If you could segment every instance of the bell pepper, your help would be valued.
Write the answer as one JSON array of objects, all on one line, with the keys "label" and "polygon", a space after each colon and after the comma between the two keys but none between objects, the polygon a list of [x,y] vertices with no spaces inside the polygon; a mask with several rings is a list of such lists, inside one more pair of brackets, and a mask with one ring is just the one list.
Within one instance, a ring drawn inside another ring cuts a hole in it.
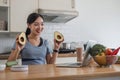
[{"label": "bell pepper", "polygon": [[119,47],[113,51],[111,55],[117,55],[117,54],[119,51],[120,47]]},{"label": "bell pepper", "polygon": [[106,55],[112,55],[113,51],[109,48],[108,47],[105,51]]}]

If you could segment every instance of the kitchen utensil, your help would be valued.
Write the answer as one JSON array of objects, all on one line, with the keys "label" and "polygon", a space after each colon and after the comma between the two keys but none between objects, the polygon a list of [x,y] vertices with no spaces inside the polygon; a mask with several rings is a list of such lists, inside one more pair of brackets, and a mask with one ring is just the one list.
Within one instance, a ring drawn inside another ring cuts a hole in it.
[{"label": "kitchen utensil", "polygon": [[62,43],[62,49],[70,49],[70,43]]},{"label": "kitchen utensil", "polygon": [[6,30],[6,22],[4,20],[0,20],[0,30]]}]

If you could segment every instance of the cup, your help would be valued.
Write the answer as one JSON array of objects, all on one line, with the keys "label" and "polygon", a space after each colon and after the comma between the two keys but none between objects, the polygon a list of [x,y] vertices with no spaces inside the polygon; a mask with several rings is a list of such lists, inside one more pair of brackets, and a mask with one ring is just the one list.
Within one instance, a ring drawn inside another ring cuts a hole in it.
[{"label": "cup", "polygon": [[82,47],[77,47],[76,50],[77,58],[77,62],[81,62],[82,60],[82,50],[83,52]]}]

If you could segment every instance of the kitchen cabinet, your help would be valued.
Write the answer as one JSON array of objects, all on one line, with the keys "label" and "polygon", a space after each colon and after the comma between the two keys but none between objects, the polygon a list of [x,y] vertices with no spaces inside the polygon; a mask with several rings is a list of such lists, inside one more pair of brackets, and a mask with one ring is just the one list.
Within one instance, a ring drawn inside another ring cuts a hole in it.
[{"label": "kitchen cabinet", "polygon": [[8,7],[9,5],[9,0],[0,0],[0,6],[4,6]]},{"label": "kitchen cabinet", "polygon": [[36,11],[38,7],[38,0],[10,0],[10,32],[21,32],[25,31],[27,27],[27,23],[25,22],[27,22],[27,18],[30,13],[35,12],[36,12]]},{"label": "kitchen cabinet", "polygon": [[[3,20],[2,23],[5,23],[6,27],[4,28],[6,29],[0,30],[0,32],[23,32],[25,31],[27,27],[27,23],[26,23],[28,15],[33,12],[38,12],[38,9],[48,9],[48,10],[50,9],[55,10],[53,9],[58,10],[64,10],[71,11],[75,10],[75,0],[51,0],[53,1],[49,0],[0,0],[0,19]],[[51,5],[46,5],[49,4]],[[62,3],[62,7],[61,5]]]},{"label": "kitchen cabinet", "polygon": [[8,25],[9,27],[9,0],[0,0],[0,32],[8,32],[9,28]]},{"label": "kitchen cabinet", "polygon": [[52,10],[50,9],[55,10],[64,10],[71,11],[72,9],[72,12],[74,8],[75,10],[75,0],[39,0],[39,8],[41,9]]}]

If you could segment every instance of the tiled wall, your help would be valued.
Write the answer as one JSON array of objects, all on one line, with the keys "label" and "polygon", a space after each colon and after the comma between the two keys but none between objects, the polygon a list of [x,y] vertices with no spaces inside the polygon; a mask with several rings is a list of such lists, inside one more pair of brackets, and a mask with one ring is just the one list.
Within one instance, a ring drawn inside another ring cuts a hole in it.
[{"label": "tiled wall", "polygon": [[[116,48],[120,46],[120,40],[119,36],[120,32],[120,10],[119,6],[120,8],[119,2],[120,4],[120,0],[86,0],[76,0],[76,8],[77,8],[79,12],[79,16],[68,23],[64,24],[54,24],[49,23],[45,24],[45,28],[42,34],[42,38],[43,37],[53,42],[52,39],[53,41],[54,34],[53,34],[55,30],[62,32],[65,38],[65,42],[74,42],[72,41],[78,42],[82,41],[85,42],[89,40],[95,40],[107,46],[108,47],[112,48]],[[15,38],[12,38],[6,35],[2,35],[4,36],[0,37],[0,53],[6,51],[10,49],[14,42]],[[0,34],[1,36],[1,32]]]},{"label": "tiled wall", "polygon": [[0,53],[5,53],[10,51],[12,47],[15,40],[15,38],[14,37],[10,37],[10,35],[5,33],[6,34],[0,34]]},{"label": "tiled wall", "polygon": [[66,42],[76,41],[76,36],[74,35],[78,34],[76,32],[77,25],[76,27],[74,26],[69,25],[60,23],[46,23],[45,26],[45,28],[42,34],[42,37],[46,38],[51,41],[53,40],[54,36],[54,31],[58,31],[62,33],[64,35],[65,41]]},{"label": "tiled wall", "polygon": [[50,42],[53,48],[53,46],[54,32],[57,31],[61,32],[64,36],[64,42],[70,43],[73,42],[80,42],[85,43],[86,42],[84,39],[84,41],[79,37],[82,35],[79,35],[82,30],[81,31],[80,27],[76,26],[73,26],[69,24],[58,23],[54,24],[56,23],[46,23],[45,26],[45,28],[42,34],[42,37],[45,38],[50,41]]},{"label": "tiled wall", "polygon": [[[71,42],[76,41],[74,37],[75,37],[74,34],[75,36],[75,31],[72,30],[76,27],[72,27],[65,24],[59,23],[55,24],[57,23],[45,23],[45,27],[41,35],[43,38],[48,39],[51,43],[51,45],[53,45],[54,31],[59,31],[63,34],[65,38],[65,42]],[[14,34],[9,35],[9,33],[4,33],[6,34],[2,33],[4,34],[0,34],[0,53],[2,53],[10,51],[13,45],[15,40],[15,35],[17,34],[12,35]]]}]

